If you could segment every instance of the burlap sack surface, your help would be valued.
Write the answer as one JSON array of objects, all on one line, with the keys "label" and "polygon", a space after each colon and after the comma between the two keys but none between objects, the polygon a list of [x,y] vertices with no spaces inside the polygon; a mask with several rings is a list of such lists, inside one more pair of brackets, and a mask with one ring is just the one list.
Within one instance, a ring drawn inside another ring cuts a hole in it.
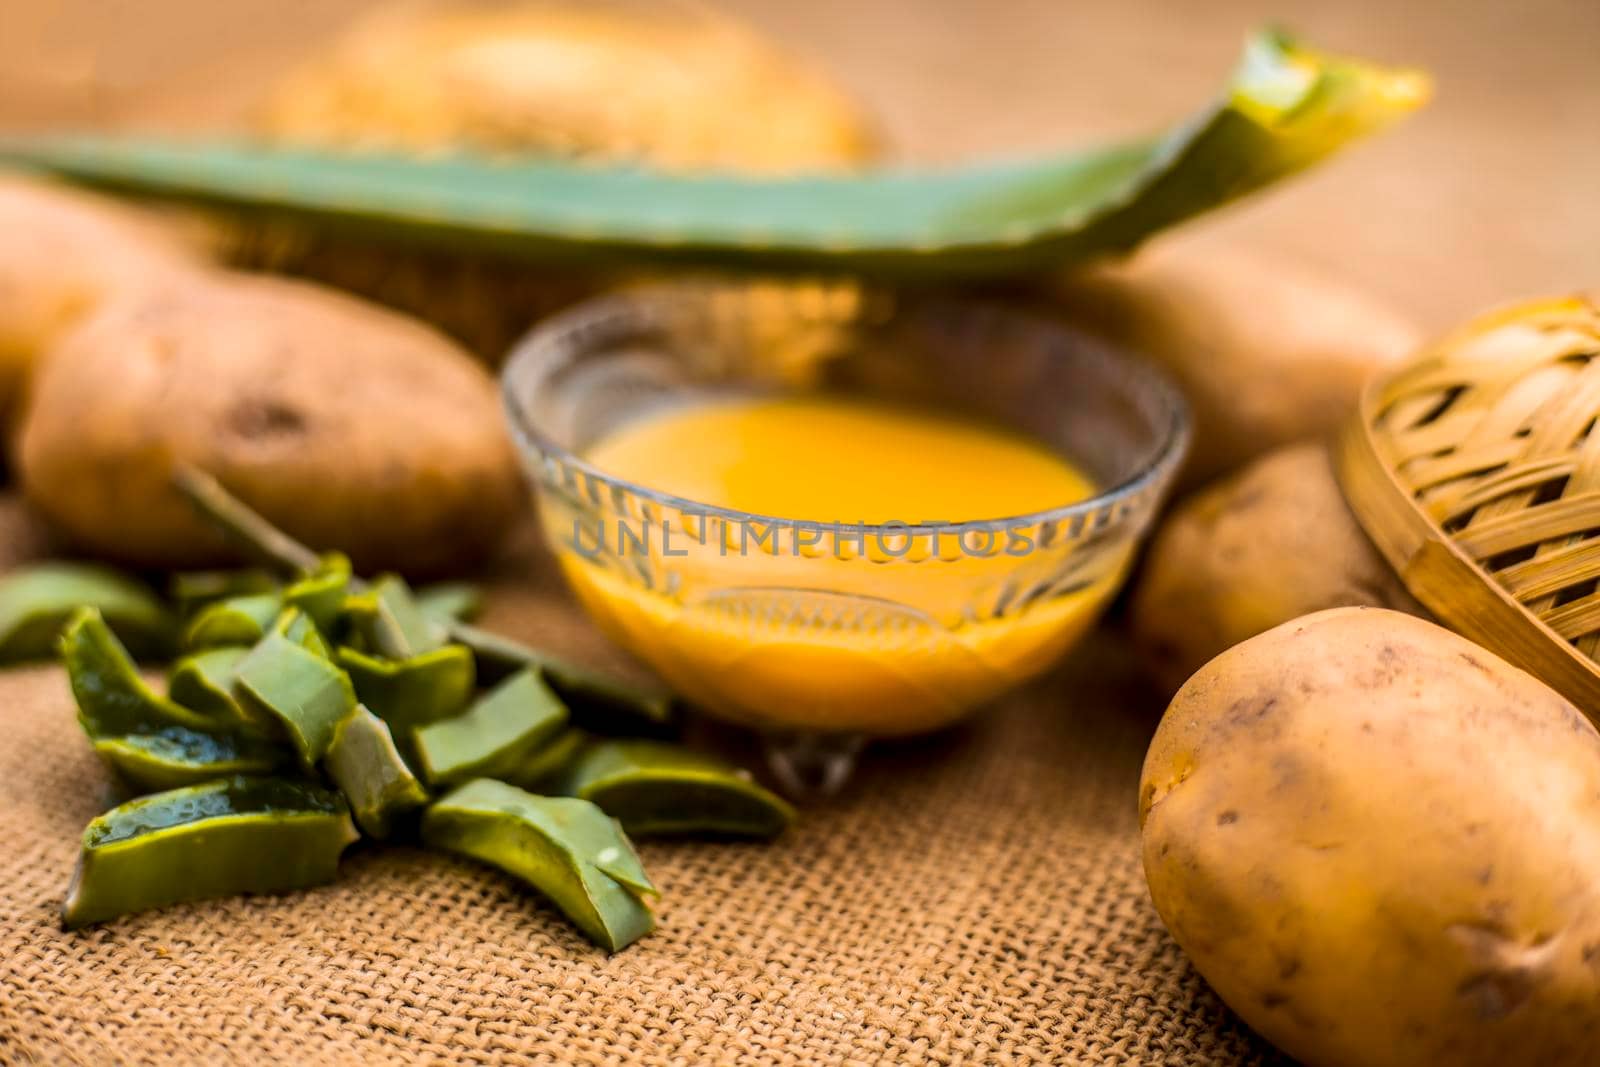
[{"label": "burlap sack surface", "polygon": [[[807,811],[793,832],[774,844],[643,843],[640,852],[662,891],[659,932],[612,958],[591,947],[552,909],[505,877],[466,862],[402,847],[351,850],[336,885],[294,895],[244,898],[175,907],[67,935],[56,919],[84,823],[109,803],[108,779],[78,732],[63,672],[46,666],[0,673],[0,1057],[9,1062],[347,1063],[380,1061],[474,1063],[1263,1063],[1274,1055],[1212,996],[1161,927],[1140,876],[1135,808],[1137,769],[1160,702],[1138,688],[1136,665],[1104,637],[1048,680],[951,736],[874,751],[842,798]],[[570,608],[534,550],[523,548],[495,581],[489,624],[602,663],[613,657]],[[19,535],[12,508],[0,508],[1,567]]]}]

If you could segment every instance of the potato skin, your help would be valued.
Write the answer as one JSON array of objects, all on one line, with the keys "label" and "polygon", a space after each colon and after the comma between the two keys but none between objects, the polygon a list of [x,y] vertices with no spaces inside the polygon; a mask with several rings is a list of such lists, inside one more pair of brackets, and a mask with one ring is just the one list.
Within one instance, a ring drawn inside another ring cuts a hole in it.
[{"label": "potato skin", "polygon": [[1331,607],[1362,605],[1386,607],[1426,616],[1361,528],[1338,488],[1328,449],[1318,442],[1284,447],[1179,502],[1164,519],[1151,546],[1134,590],[1131,617],[1136,642],[1161,683],[1171,692],[1208,660],[1239,642],[1296,617]]},{"label": "potato skin", "polygon": [[1411,355],[1421,340],[1412,325],[1370,296],[1295,264],[1248,253],[1179,243],[1152,248],[1129,260],[1068,276],[1053,297],[1079,323],[1150,358],[1170,372],[1189,399],[1194,417],[1194,442],[1181,479],[1186,487],[1204,483],[1284,444],[1327,437],[1354,408],[1362,385],[1377,371]]},{"label": "potato skin", "polygon": [[1144,863],[1153,903],[1177,942],[1225,1001],[1265,1037],[1310,1065],[1592,1064],[1600,1034],[1600,733],[1550,688],[1476,645],[1421,619],[1381,609],[1343,607],[1294,620],[1222,654],[1195,675],[1174,698],[1148,751],[1139,788]]},{"label": "potato skin", "polygon": [[261,106],[258,127],[272,140],[421,152],[463,148],[490,154],[547,155],[628,162],[668,170],[732,170],[757,173],[787,173],[858,168],[880,153],[876,129],[861,107],[830,79],[747,27],[697,5],[513,4],[382,8],[359,22],[278,87]]},{"label": "potato skin", "polygon": [[155,217],[111,199],[20,175],[0,173],[0,426],[7,426],[18,416],[22,396],[36,364],[60,337],[109,297],[121,292],[148,287],[170,276],[196,269],[203,261],[200,251]]},{"label": "potato skin", "polygon": [[492,549],[522,506],[526,494],[503,425],[492,378],[469,355],[421,323],[318,286],[272,278],[218,274],[110,303],[60,344],[39,377],[21,439],[21,468],[26,497],[81,547],[107,558],[150,567],[198,566],[228,559],[227,547],[170,486],[174,466],[185,461],[211,473],[270,519],[315,548],[346,550],[362,569],[428,574],[475,562]]},{"label": "potato skin", "polygon": [[[268,95],[258,114],[258,133],[275,142],[425,153],[464,149],[497,156],[546,156],[646,166],[655,170],[775,174],[854,171],[879,160],[883,149],[869,113],[832,80],[743,25],[700,5],[502,3],[383,7],[358,21]],[[238,228],[233,257],[241,265],[312,278],[425,318],[489,362],[498,363],[533,321],[632,279],[634,273],[568,264],[555,268],[447,249],[376,247],[356,236],[317,232],[277,222]]]}]

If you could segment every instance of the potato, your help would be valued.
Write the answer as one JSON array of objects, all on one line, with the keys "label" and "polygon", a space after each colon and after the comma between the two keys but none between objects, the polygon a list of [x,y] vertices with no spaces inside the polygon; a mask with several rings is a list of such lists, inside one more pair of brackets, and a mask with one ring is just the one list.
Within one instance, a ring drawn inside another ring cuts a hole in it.
[{"label": "potato", "polygon": [[[539,155],[642,165],[657,169],[765,174],[855,170],[877,159],[881,151],[872,121],[855,100],[824,75],[751,30],[702,7],[517,2],[383,11],[366,18],[278,87],[261,106],[258,133],[274,141],[426,153],[466,149],[505,157]],[[314,278],[425,318],[489,361],[498,361],[533,321],[618,283],[616,274],[569,263],[558,270],[451,249],[397,249],[348,235],[301,230],[277,222],[240,231],[234,259],[242,265]]]},{"label": "potato", "polygon": [[1262,1035],[1306,1063],[1348,1067],[1594,1063],[1600,1028],[1600,734],[1577,710],[1541,682],[1464,639],[1421,619],[1380,609],[1344,608],[1317,613],[1273,629],[1217,657],[1182,687],[1159,726],[1144,764],[1139,796],[1144,863],[1154,905],[1173,936],[1219,995]]},{"label": "potato", "polygon": [[1054,299],[1086,327],[1143,353],[1172,373],[1190,401],[1194,415],[1194,442],[1182,479],[1187,486],[1205,482],[1283,444],[1327,436],[1354,407],[1362,384],[1375,372],[1411,354],[1419,339],[1411,325],[1366,295],[1290,264],[1248,254],[1188,245],[1162,246],[1141,252],[1132,260],[1069,277]]},{"label": "potato", "polygon": [[53,554],[54,547],[49,531],[39,516],[27,507],[19,493],[0,491],[0,575],[6,574],[25,564],[48,558]]},{"label": "potato", "polygon": [[790,172],[858,165],[877,153],[873,126],[853,100],[825,77],[751,30],[703,8],[524,2],[378,11],[286,81],[261,107],[260,127],[267,136],[290,141],[429,152],[459,148],[506,154],[539,154],[629,161],[666,169]]},{"label": "potato", "polygon": [[21,406],[21,397],[37,362],[65,331],[114,293],[155,284],[174,274],[194,270],[201,258],[198,252],[158,219],[110,199],[18,175],[0,174],[0,427],[10,426]]},{"label": "potato", "polygon": [[1134,590],[1131,615],[1134,637],[1169,693],[1210,658],[1239,642],[1296,617],[1329,607],[1359,605],[1383,606],[1426,615],[1357,523],[1336,483],[1328,450],[1320,443],[1285,447],[1183,500],[1166,517],[1153,541]]},{"label": "potato", "polygon": [[226,559],[225,545],[170,486],[175,464],[202,467],[288,532],[319,549],[343,549],[364,569],[430,573],[477,561],[494,546],[521,507],[524,493],[490,376],[468,354],[418,322],[307,283],[221,273],[112,302],[64,340],[41,371],[21,437],[21,472],[27,498],[80,546],[107,558],[153,567],[193,567]]}]

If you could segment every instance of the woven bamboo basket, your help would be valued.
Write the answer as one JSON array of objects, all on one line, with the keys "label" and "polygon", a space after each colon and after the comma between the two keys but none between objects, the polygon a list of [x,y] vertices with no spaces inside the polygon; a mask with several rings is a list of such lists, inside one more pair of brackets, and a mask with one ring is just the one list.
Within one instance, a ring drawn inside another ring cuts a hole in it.
[{"label": "woven bamboo basket", "polygon": [[1416,598],[1444,623],[1546,681],[1600,723],[1600,308],[1590,299],[1575,297],[1522,304],[1485,316],[1430,348],[1411,364],[1367,388],[1357,415],[1342,432],[1336,451],[1340,481],[1355,514]]}]

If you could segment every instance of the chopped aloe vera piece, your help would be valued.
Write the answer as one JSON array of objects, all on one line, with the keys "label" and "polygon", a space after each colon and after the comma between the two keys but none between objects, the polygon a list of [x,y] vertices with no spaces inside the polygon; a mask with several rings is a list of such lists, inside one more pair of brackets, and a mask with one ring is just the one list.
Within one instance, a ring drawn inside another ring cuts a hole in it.
[{"label": "chopped aloe vera piece", "polygon": [[554,902],[591,940],[613,953],[653,930],[654,917],[642,897],[656,894],[621,826],[589,802],[573,798],[539,797],[496,780],[476,779],[461,786],[429,807],[422,821],[422,838],[428,846],[472,857],[520,878]]},{"label": "chopped aloe vera piece", "polygon": [[184,631],[183,646],[190,650],[230,645],[254,645],[267,633],[282,609],[282,597],[274,592],[225,599],[213,603],[202,609],[191,619]]},{"label": "chopped aloe vera piece", "polygon": [[446,628],[426,616],[421,610],[409,587],[402,578],[394,575],[384,575],[375,580],[363,593],[345,599],[344,609],[357,633],[365,640],[369,650],[384,658],[404,659],[433,651],[445,645],[448,640]]},{"label": "chopped aloe vera piece", "polygon": [[475,689],[475,669],[472,654],[461,645],[448,645],[434,651],[399,661],[380,659],[349,648],[338,648],[335,661],[350,677],[361,702],[386,722],[398,739],[407,740],[416,728],[458,714],[470,703]]},{"label": "chopped aloe vera piece", "polygon": [[413,742],[425,779],[435,788],[478,777],[503,777],[515,771],[566,727],[569,711],[533,670],[525,670],[505,681],[462,714],[421,727],[414,734]]},{"label": "chopped aloe vera piece", "polygon": [[155,692],[143,681],[128,654],[95,609],[83,609],[73,618],[62,638],[62,652],[78,711],[78,721],[100,757],[131,786],[141,791],[168,789],[238,773],[269,773],[290,760],[287,749],[233,729],[235,721],[181,706]]},{"label": "chopped aloe vera piece", "polygon": [[589,737],[583,730],[569,728],[499,775],[499,780],[538,793],[551,793],[559,791],[548,786],[564,779],[566,770],[587,744]]},{"label": "chopped aloe vera piece", "polygon": [[137,792],[146,793],[193,785],[232,775],[266,775],[293,765],[293,757],[286,747],[240,735],[196,731],[169,725],[158,732],[115,736],[91,737],[93,748],[103,761]]},{"label": "chopped aloe vera piece", "polygon": [[144,585],[111,569],[83,564],[51,562],[24,567],[0,578],[0,663],[54,658],[58,639],[77,608],[95,607],[119,638],[138,656],[159,656],[171,651],[176,630],[175,620],[159,599]]},{"label": "chopped aloe vera piece", "polygon": [[609,740],[592,743],[568,766],[558,792],[591,801],[619,821],[630,835],[702,834],[771,837],[781,833],[794,819],[794,809],[780,797],[756,783],[749,772],[708,753],[662,742]]},{"label": "chopped aloe vera piece", "polygon": [[79,712],[79,720],[91,737],[156,731],[171,726],[205,732],[218,725],[212,717],[180,705],[152,690],[140,676],[132,660],[96,608],[84,608],[75,614],[61,636],[61,651]]},{"label": "chopped aloe vera piece", "polygon": [[302,765],[309,770],[328,753],[338,724],[356,708],[356,697],[349,677],[333,663],[276,630],[266,636],[236,668],[236,690],[243,702],[276,718],[281,723],[299,755]]},{"label": "chopped aloe vera piece", "polygon": [[187,655],[175,662],[168,674],[168,696],[173,702],[202,713],[215,722],[237,721],[242,724],[247,721],[233,693],[236,667],[249,654],[250,648],[242,646],[222,646]]},{"label": "chopped aloe vera piece", "polygon": [[273,623],[272,631],[286,637],[303,648],[324,659],[332,659],[332,650],[325,640],[321,631],[310,616],[298,608],[289,606],[282,611]]},{"label": "chopped aloe vera piece", "polygon": [[271,778],[231,777],[135,799],[92,820],[83,834],[79,859],[63,908],[63,925],[70,929],[176,903],[246,893],[282,892],[327,883],[334,878],[341,852],[358,837],[342,796],[313,783]]},{"label": "chopped aloe vera piece", "polygon": [[279,583],[272,573],[263,568],[185,572],[174,575],[169,586],[169,595],[177,604],[180,613],[186,617],[216,601],[273,592],[279,590]]},{"label": "chopped aloe vera piece", "polygon": [[419,609],[424,615],[440,624],[469,620],[481,613],[483,600],[481,588],[473,584],[461,582],[440,582],[415,591],[414,596]]},{"label": "chopped aloe vera piece", "polygon": [[389,836],[395,816],[425,805],[429,798],[427,791],[411,772],[397,748],[389,727],[366,708],[359,707],[339,725],[325,762],[329,775],[344,794],[361,829],[370,836],[380,839]]},{"label": "chopped aloe vera piece", "polygon": [[317,571],[293,583],[283,591],[283,604],[302,610],[323,634],[331,634],[341,614],[352,576],[351,564],[347,557],[339,553],[331,553],[325,556]]},{"label": "chopped aloe vera piece", "polygon": [[282,737],[282,731],[274,717],[248,702],[239,699],[236,687],[238,666],[249,656],[251,648],[239,646],[220,646],[189,654],[178,660],[168,672],[168,698],[177,704],[199,712],[219,728],[235,730],[247,735],[277,739]]},{"label": "chopped aloe vera piece", "polygon": [[628,683],[530,647],[512,639],[464,624],[457,624],[450,629],[452,638],[472,649],[485,680],[493,681],[530,667],[538,668],[547,683],[570,708],[576,725],[601,734],[629,736],[669,736],[676,732],[677,722],[671,693],[662,687]]}]

